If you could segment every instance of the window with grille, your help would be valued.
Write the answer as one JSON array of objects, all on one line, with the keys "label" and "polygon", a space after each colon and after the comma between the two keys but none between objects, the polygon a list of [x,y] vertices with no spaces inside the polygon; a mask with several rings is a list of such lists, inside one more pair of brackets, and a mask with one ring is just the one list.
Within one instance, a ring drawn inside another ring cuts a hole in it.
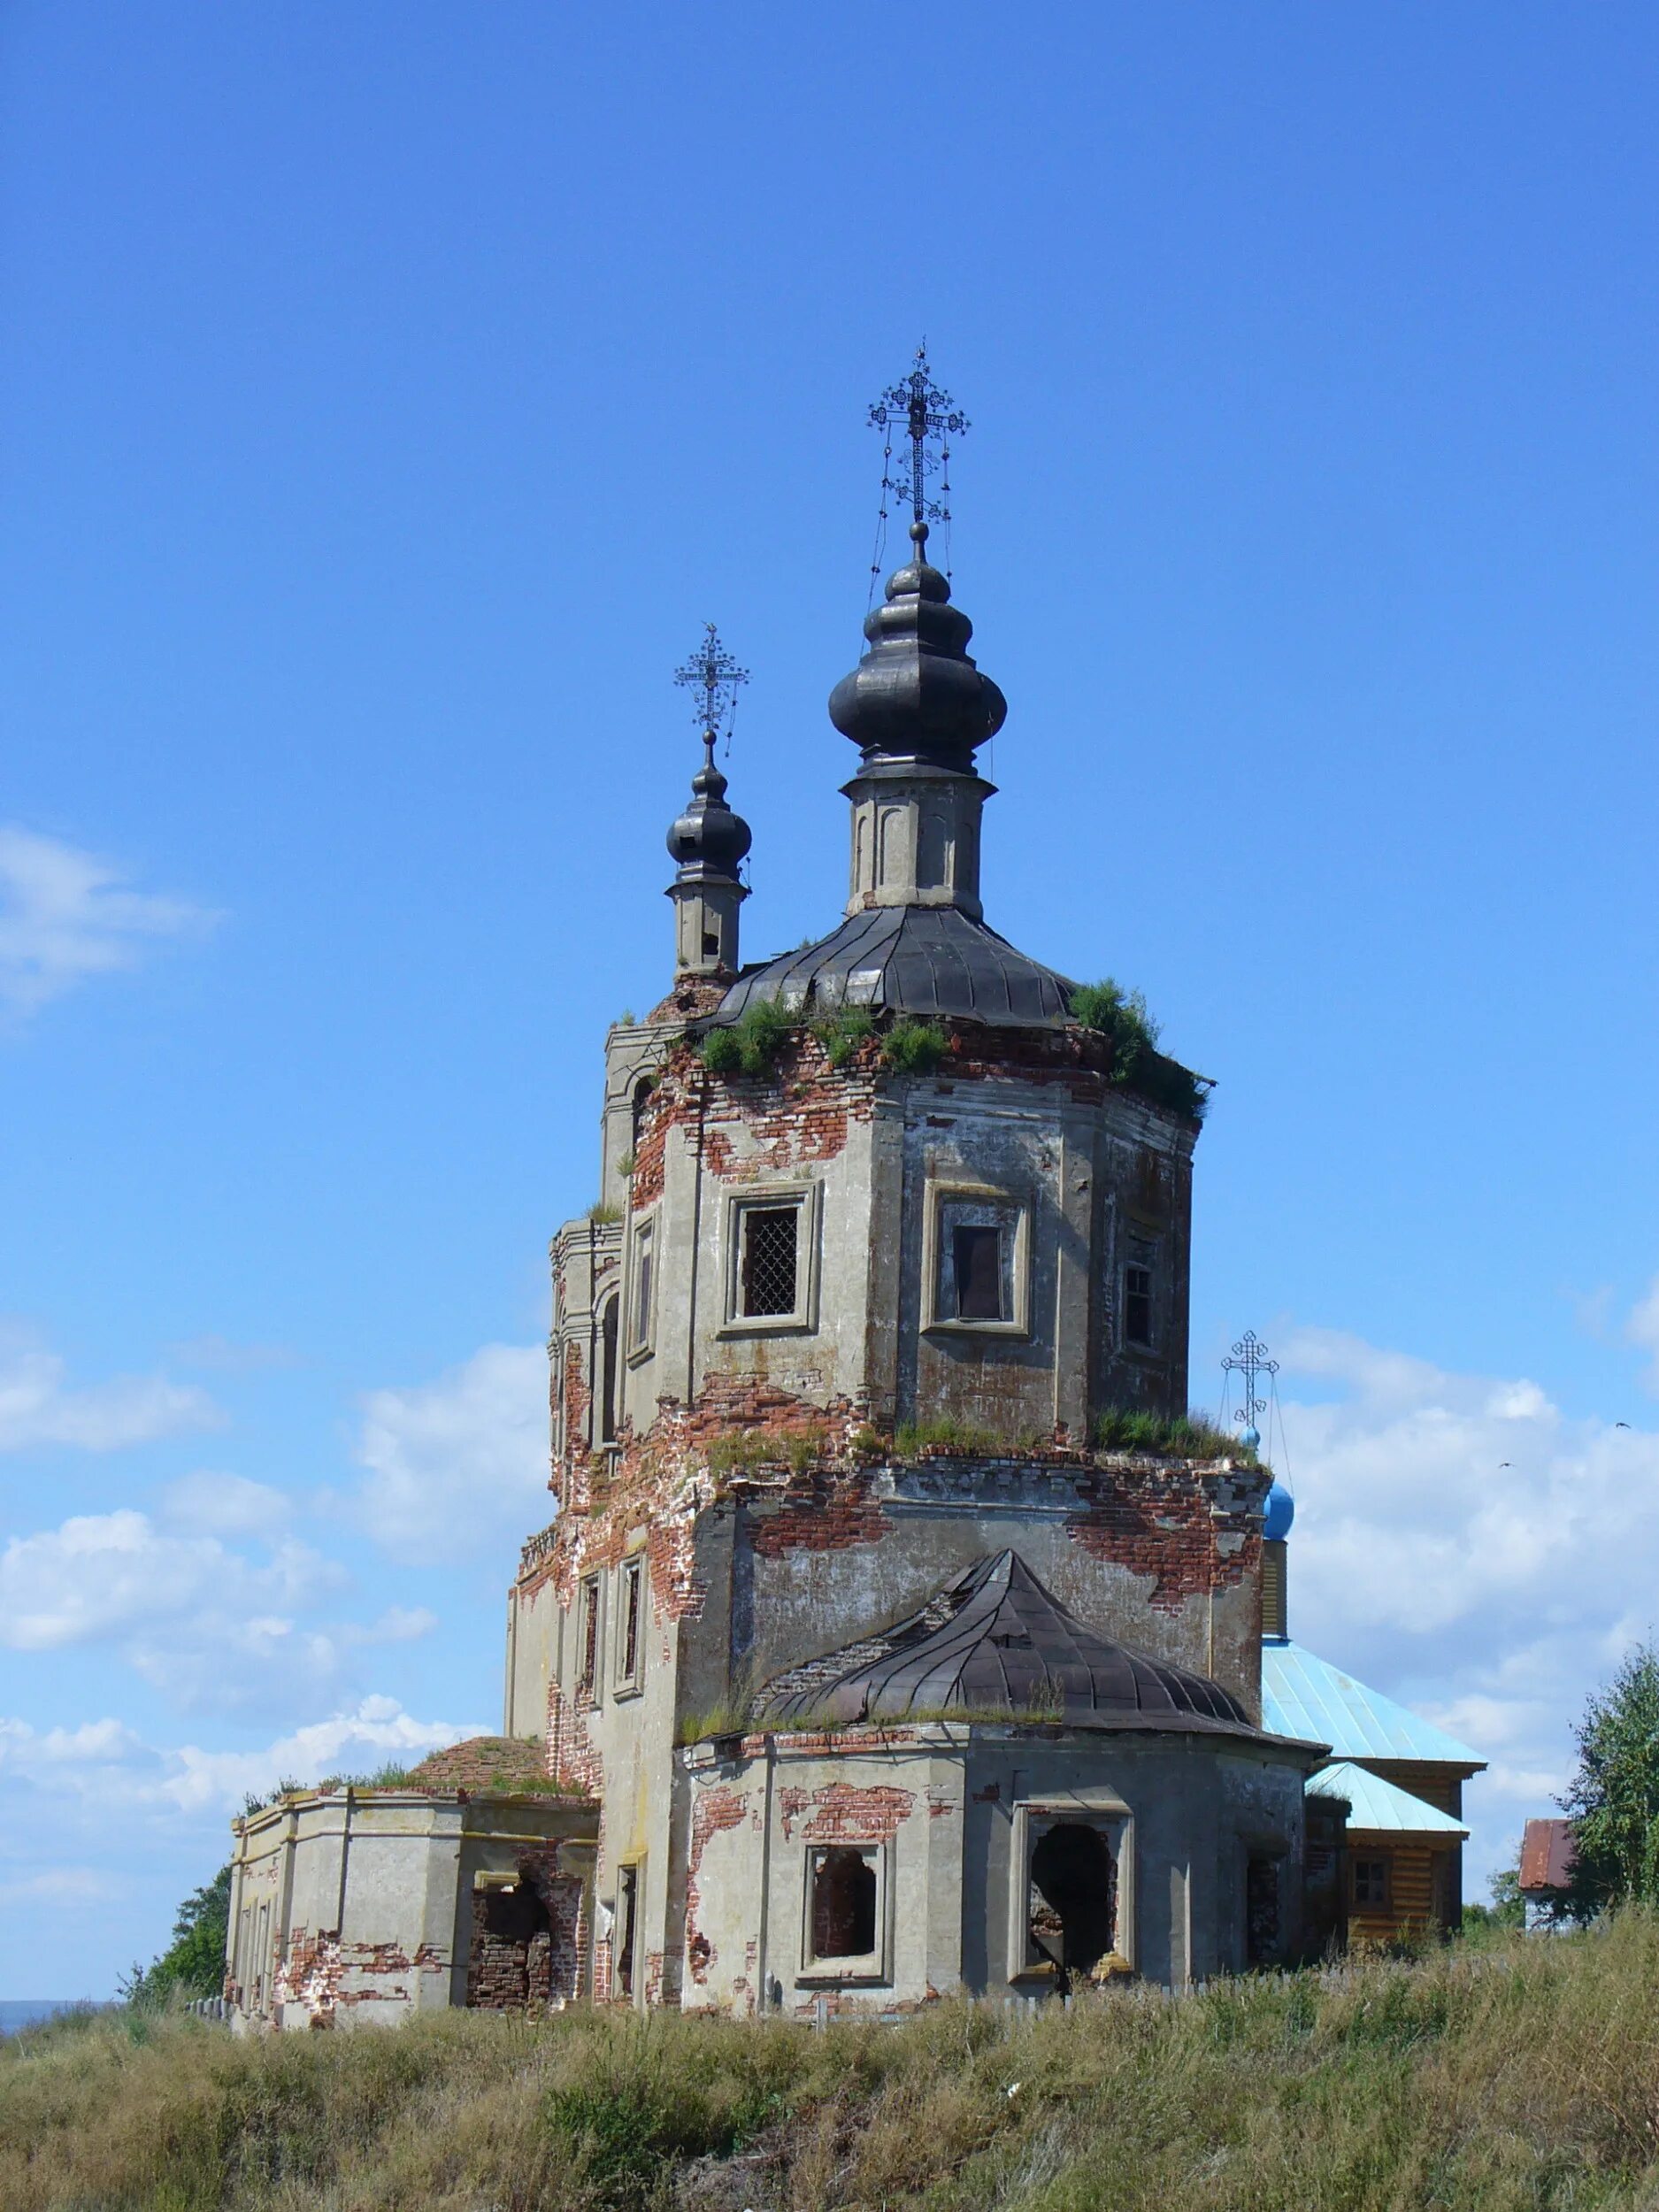
[{"label": "window with grille", "polygon": [[1125,1342],[1140,1348],[1151,1348],[1154,1344],[1154,1297],[1157,1246],[1152,1239],[1131,1237],[1125,1270],[1123,1310]]},{"label": "window with grille", "polygon": [[797,1309],[799,1204],[744,1207],[740,1217],[741,1242],[738,1279],[738,1313],[744,1318],[791,1316]]}]

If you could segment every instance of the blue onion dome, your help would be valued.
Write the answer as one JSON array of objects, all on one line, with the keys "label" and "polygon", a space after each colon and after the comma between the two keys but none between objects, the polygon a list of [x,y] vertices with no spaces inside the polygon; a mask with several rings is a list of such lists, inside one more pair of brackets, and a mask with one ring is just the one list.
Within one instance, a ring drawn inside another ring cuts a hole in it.
[{"label": "blue onion dome", "polygon": [[1287,1488],[1276,1479],[1271,1486],[1264,1506],[1263,1536],[1269,1541],[1282,1541],[1288,1537],[1294,1518],[1294,1501]]},{"label": "blue onion dome", "polygon": [[693,800],[670,827],[666,841],[669,854],[679,864],[682,875],[692,870],[705,875],[731,877],[751,847],[752,834],[749,823],[725,804],[728,781],[714,764],[711,743],[703,765],[692,779]]},{"label": "blue onion dome", "polygon": [[870,614],[864,626],[870,650],[831,693],[828,714],[836,727],[860,747],[866,761],[880,757],[926,760],[947,768],[972,773],[973,749],[1001,728],[1008,709],[1000,688],[979,671],[965,649],[973,632],[971,620],[949,602],[949,581],[926,559],[927,524],[918,522],[910,528],[916,556],[887,578],[883,603]]}]

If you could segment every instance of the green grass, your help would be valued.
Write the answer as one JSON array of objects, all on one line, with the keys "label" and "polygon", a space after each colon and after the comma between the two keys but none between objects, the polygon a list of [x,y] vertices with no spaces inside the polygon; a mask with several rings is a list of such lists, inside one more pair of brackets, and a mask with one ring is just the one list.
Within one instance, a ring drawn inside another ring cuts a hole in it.
[{"label": "green grass", "polygon": [[1179,2002],[1150,1990],[1113,1990],[1034,2015],[948,2001],[897,2027],[840,2024],[820,2037],[797,2024],[572,2012],[544,2024],[460,2012],[383,2029],[241,2039],[181,2016],[111,2012],[64,2018],[0,2044],[0,2201],[12,2212],[664,2212],[674,2207],[792,2212],[1652,2212],[1659,2187],[1659,1917],[1634,1911],[1586,1936],[1494,1938],[1424,1958],[1222,1984]]},{"label": "green grass", "polygon": [[892,1448],[899,1458],[913,1457],[930,1448],[972,1457],[985,1457],[1043,1448],[1052,1439],[1035,1432],[1016,1437],[948,1415],[936,1415],[899,1425],[895,1432]]},{"label": "green grass", "polygon": [[817,1429],[798,1432],[782,1432],[761,1429],[727,1431],[712,1438],[707,1447],[707,1463],[710,1472],[719,1474],[745,1471],[764,1466],[786,1465],[801,1474],[826,1453],[827,1440],[826,1432]]},{"label": "green grass", "polygon": [[735,1024],[707,1031],[698,1049],[704,1067],[713,1072],[761,1077],[769,1074],[795,1034],[795,1025],[787,1013],[773,1000],[751,1000]]},{"label": "green grass", "polygon": [[1171,1457],[1202,1459],[1228,1457],[1254,1465],[1259,1463],[1256,1452],[1241,1444],[1239,1434],[1219,1428],[1196,1409],[1174,1419],[1144,1411],[1110,1407],[1094,1417],[1090,1430],[1091,1442],[1099,1449]]}]

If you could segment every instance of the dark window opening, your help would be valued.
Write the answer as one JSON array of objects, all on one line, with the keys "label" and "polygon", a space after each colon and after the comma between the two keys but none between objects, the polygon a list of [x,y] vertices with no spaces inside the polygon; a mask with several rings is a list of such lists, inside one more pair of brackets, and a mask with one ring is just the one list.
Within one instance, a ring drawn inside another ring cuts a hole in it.
[{"label": "dark window opening", "polygon": [[656,1086],[650,1078],[642,1078],[635,1086],[631,1097],[631,1134],[634,1148],[637,1150],[646,1107]]},{"label": "dark window opening", "polygon": [[611,1444],[616,1439],[618,1333],[618,1300],[613,1296],[604,1305],[601,1328],[602,1381],[600,1420],[600,1441]]},{"label": "dark window opening", "polygon": [[1124,1333],[1126,1344],[1150,1349],[1154,1344],[1154,1299],[1156,1245],[1147,1239],[1132,1238],[1125,1273],[1124,1295]]},{"label": "dark window opening", "polygon": [[999,1227],[970,1225],[955,1227],[952,1233],[957,1317],[967,1319],[1004,1319],[1002,1250],[1002,1233]]},{"label": "dark window opening", "polygon": [[1386,1909],[1388,1903],[1388,1861],[1382,1857],[1356,1857],[1351,1861],[1353,1902],[1357,1906]]},{"label": "dark window opening", "polygon": [[597,1668],[599,1606],[598,1584],[595,1578],[582,1584],[580,1605],[581,1659],[578,1689],[590,1693],[594,1690]]},{"label": "dark window opening", "polygon": [[647,1237],[641,1239],[638,1248],[634,1339],[636,1346],[642,1347],[649,1341],[651,1313],[653,1258],[651,1240]]},{"label": "dark window opening", "polygon": [[720,950],[720,941],[718,933],[705,931],[703,934],[703,951],[705,957],[717,957]]},{"label": "dark window opening", "polygon": [[1278,1861],[1267,1855],[1252,1855],[1248,1861],[1246,1887],[1247,1962],[1253,1968],[1271,1963],[1278,1956],[1279,1943],[1279,1877]]},{"label": "dark window opening", "polygon": [[634,1986],[638,1874],[637,1867],[625,1867],[619,1872],[618,1908],[618,1946],[616,1965],[618,1985],[623,1997],[632,1997]]},{"label": "dark window opening", "polygon": [[817,1960],[868,1956],[876,1951],[877,1871],[871,1855],[860,1850],[836,1847],[818,1853],[814,1867],[811,1901],[812,1955]]},{"label": "dark window opening", "polygon": [[800,1208],[793,1205],[782,1207],[749,1207],[743,1210],[741,1266],[741,1313],[745,1317],[792,1315],[796,1310],[797,1233]]},{"label": "dark window opening", "polygon": [[1030,1938],[1034,1948],[1058,1969],[1064,1985],[1075,1974],[1087,1974],[1114,1947],[1116,1919],[1116,1859],[1108,1839],[1097,1827],[1073,1822],[1058,1822],[1046,1831],[1032,1853],[1030,1872]]},{"label": "dark window opening", "polygon": [[641,1646],[641,1618],[642,1577],[640,1564],[633,1563],[625,1570],[625,1602],[623,1671],[626,1680],[633,1683],[638,1677]]}]

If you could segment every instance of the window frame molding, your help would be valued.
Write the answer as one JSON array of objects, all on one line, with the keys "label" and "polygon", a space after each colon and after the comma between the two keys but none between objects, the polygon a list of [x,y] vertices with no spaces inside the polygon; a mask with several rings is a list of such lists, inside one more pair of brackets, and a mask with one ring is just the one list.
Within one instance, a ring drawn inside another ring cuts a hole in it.
[{"label": "window frame molding", "polygon": [[[606,1610],[603,1571],[595,1570],[581,1577],[578,1585],[577,1632],[574,1659],[573,1695],[578,1701],[585,1700],[591,1709],[602,1705],[604,1693]],[[589,1614],[592,1617],[591,1644],[593,1655],[592,1675],[584,1672],[589,1643]]]},{"label": "window frame molding", "polygon": [[[1029,1192],[1010,1187],[929,1176],[925,1185],[922,1256],[922,1328],[926,1333],[1027,1340],[1031,1339],[1033,1203]],[[1010,1258],[1011,1317],[1004,1319],[966,1317],[941,1312],[939,1302],[947,1207],[953,1202],[1007,1208],[1014,1213],[1014,1248]]]},{"label": "window frame molding", "polygon": [[[798,1986],[827,1988],[888,1986],[893,1983],[893,1883],[891,1878],[892,1845],[880,1840],[846,1837],[807,1841],[802,1858],[800,1962],[795,1979]],[[834,1850],[852,1850],[874,1863],[877,1884],[875,1908],[877,1944],[874,1951],[842,1958],[818,1959],[812,1949],[813,1890],[816,1863],[820,1856]]]},{"label": "window frame molding", "polygon": [[[629,1551],[620,1563],[618,1578],[618,1588],[613,1633],[615,1640],[611,1695],[613,1701],[636,1697],[642,1694],[645,1671],[645,1650],[648,1624],[649,1594],[645,1548],[641,1544]],[[634,1665],[627,1667],[626,1648],[630,1577],[638,1577],[639,1605]]]},{"label": "window frame molding", "polygon": [[[751,1185],[726,1193],[721,1218],[722,1248],[720,1275],[723,1318],[715,1333],[722,1339],[783,1334],[812,1335],[818,1326],[822,1201],[823,1182],[810,1178],[774,1184]],[[742,1225],[744,1213],[788,1206],[797,1211],[795,1306],[789,1314],[749,1316],[738,1311],[741,1286]]]},{"label": "window frame molding", "polygon": [[[1158,1363],[1165,1356],[1159,1340],[1165,1240],[1164,1229],[1132,1216],[1124,1221],[1121,1232],[1121,1248],[1116,1271],[1118,1301],[1117,1349],[1119,1356],[1140,1362]],[[1130,1268],[1141,1264],[1133,1256],[1136,1244],[1152,1247],[1151,1264],[1148,1270],[1152,1286],[1147,1294],[1150,1333],[1145,1341],[1130,1337],[1128,1318]]]},{"label": "window frame molding", "polygon": [[1135,1877],[1135,1816],[1125,1801],[1110,1790],[1100,1789],[1018,1801],[1013,1808],[1010,1838],[1008,1941],[1008,1981],[1017,1985],[1040,1970],[1041,1962],[1033,1962],[1029,1927],[1029,1901],[1032,1857],[1043,1832],[1065,1821],[1100,1829],[1113,1854],[1116,1870],[1116,1920],[1113,1947],[1133,1972],[1138,1970],[1138,1934]]},{"label": "window frame molding", "polygon": [[[625,1362],[632,1369],[654,1357],[660,1290],[659,1210],[654,1207],[632,1220],[627,1242],[627,1279],[622,1289],[626,1302],[618,1319],[628,1321],[628,1338]],[[643,1330],[639,1330],[639,1275],[642,1248],[649,1248],[651,1266]]]}]

